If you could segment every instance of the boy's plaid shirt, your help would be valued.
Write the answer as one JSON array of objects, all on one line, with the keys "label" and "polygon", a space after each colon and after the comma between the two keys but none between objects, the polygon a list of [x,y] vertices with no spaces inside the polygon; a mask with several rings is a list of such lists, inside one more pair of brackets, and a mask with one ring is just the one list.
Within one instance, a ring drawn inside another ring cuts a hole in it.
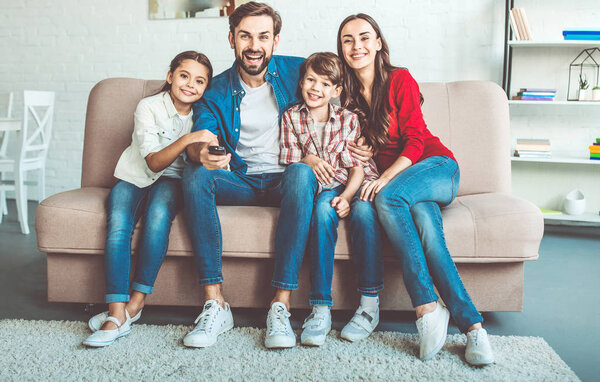
[{"label": "boy's plaid shirt", "polygon": [[[347,146],[347,142],[355,142],[360,136],[360,127],[357,115],[336,105],[329,104],[329,118],[325,126],[324,142],[322,142],[322,148],[319,144],[320,140],[317,134],[312,117],[305,103],[290,107],[282,116],[280,146],[280,164],[289,164],[298,162],[307,155],[311,154],[319,157],[331,165],[335,170],[334,179],[345,185],[348,177],[348,168],[361,166],[361,162],[355,159]],[[374,162],[372,158],[364,169],[365,174],[364,181],[375,180],[379,176]]]}]

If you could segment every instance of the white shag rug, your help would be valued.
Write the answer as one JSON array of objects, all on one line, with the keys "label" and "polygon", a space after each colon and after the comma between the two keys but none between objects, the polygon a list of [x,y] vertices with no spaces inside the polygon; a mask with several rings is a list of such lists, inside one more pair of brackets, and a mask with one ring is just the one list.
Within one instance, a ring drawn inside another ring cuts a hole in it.
[{"label": "white shag rug", "polygon": [[182,338],[193,326],[171,325],[164,326],[136,324],[130,334],[118,340],[111,346],[100,349],[88,349],[80,344],[90,333],[85,322],[51,321],[0,320],[0,381],[193,381],[262,381],[267,380],[290,381],[340,381],[349,380],[372,381],[579,381],[577,377],[544,340],[536,337],[490,336],[496,359],[495,364],[484,367],[470,367],[464,359],[465,335],[449,335],[442,351],[432,360],[423,362],[418,359],[418,339],[416,335],[393,332],[377,332],[363,342],[351,343],[338,339],[339,332],[331,331],[324,346],[317,348],[299,346],[283,350],[267,350],[263,344],[265,329],[236,328],[220,336],[216,345],[205,349],[187,349],[182,344]]}]

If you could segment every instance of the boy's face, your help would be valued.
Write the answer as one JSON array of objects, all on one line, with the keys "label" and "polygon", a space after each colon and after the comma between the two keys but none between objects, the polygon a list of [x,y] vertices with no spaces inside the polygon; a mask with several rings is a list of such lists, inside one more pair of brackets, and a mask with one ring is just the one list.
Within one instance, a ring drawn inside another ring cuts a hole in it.
[{"label": "boy's face", "polygon": [[341,94],[342,87],[338,85],[335,85],[325,76],[320,75],[316,73],[309,67],[300,83],[302,96],[309,109],[313,109],[327,106],[331,98],[337,97]]},{"label": "boy's face", "polygon": [[234,33],[229,32],[229,41],[232,49],[234,49],[236,60],[240,69],[253,76],[261,74],[266,68],[279,42],[279,35],[274,35],[273,19],[267,15],[259,16],[248,16],[242,19],[239,25],[235,28]]}]

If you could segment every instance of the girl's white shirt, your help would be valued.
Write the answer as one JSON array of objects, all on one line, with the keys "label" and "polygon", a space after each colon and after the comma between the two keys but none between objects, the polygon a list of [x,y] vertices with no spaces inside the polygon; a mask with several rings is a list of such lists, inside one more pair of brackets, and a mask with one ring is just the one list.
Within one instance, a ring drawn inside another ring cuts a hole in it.
[{"label": "girl's white shirt", "polygon": [[[114,176],[142,188],[152,185],[168,168],[169,177],[181,172],[183,168],[170,166],[165,170],[155,173],[148,168],[145,158],[148,154],[159,151],[171,144],[184,135],[191,132],[193,124],[191,116],[192,112],[186,116],[180,116],[177,112],[169,94],[165,91],[143,99],[139,102],[134,115],[134,128],[131,145],[124,150],[115,168]],[[179,157],[175,162],[182,161]]]}]

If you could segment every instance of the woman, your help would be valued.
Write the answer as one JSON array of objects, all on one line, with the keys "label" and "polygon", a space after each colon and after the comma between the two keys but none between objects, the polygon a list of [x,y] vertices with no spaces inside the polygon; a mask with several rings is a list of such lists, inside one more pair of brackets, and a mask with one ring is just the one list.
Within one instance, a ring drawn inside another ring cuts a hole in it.
[{"label": "woman", "polygon": [[[406,69],[394,67],[390,63],[388,46],[377,23],[368,15],[358,14],[347,17],[340,25],[337,41],[338,54],[343,60],[345,70],[343,92],[341,96],[343,106],[359,115],[364,138],[374,153],[381,178],[366,183],[361,190],[360,198],[374,202],[381,223],[402,265],[404,281],[417,315],[417,327],[420,338],[420,358],[426,360],[435,356],[444,345],[450,313],[462,333],[467,333],[466,359],[470,364],[481,365],[492,363],[494,358],[485,330],[482,326],[483,319],[474,306],[462,282],[445,243],[440,208],[450,203],[456,196],[460,175],[458,165],[452,153],[426,127],[420,107],[421,97],[418,85]],[[435,283],[450,312],[439,302],[433,287]]]}]

